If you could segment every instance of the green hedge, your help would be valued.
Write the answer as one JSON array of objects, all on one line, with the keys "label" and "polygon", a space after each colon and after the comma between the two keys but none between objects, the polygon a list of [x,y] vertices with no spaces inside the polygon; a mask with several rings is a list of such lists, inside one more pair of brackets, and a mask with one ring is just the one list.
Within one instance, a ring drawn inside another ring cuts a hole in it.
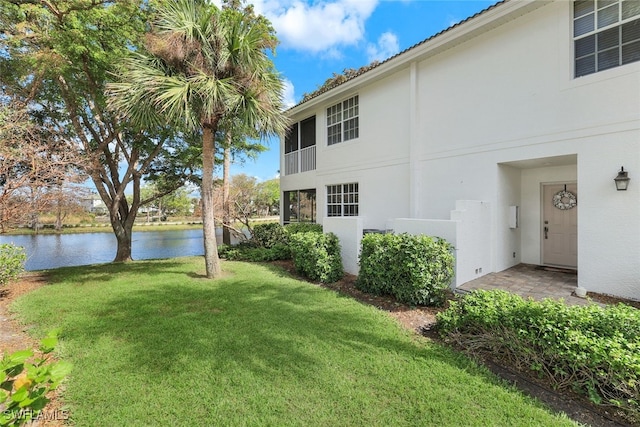
[{"label": "green hedge", "polygon": [[253,228],[251,241],[257,246],[269,249],[278,244],[289,245],[289,235],[305,232],[323,233],[322,225],[313,223],[293,223],[283,226],[278,223],[261,223],[263,224],[258,224]]},{"label": "green hedge", "polygon": [[291,223],[284,226],[285,231],[289,234],[294,234],[302,232],[308,232],[323,233],[323,227],[321,224],[311,223]]},{"label": "green hedge", "polygon": [[0,244],[0,287],[5,285],[14,280],[24,271],[24,264],[27,258],[24,248],[15,246],[11,244]]},{"label": "green hedge", "polygon": [[398,301],[406,303],[439,306],[444,303],[453,275],[454,258],[451,251],[452,247],[449,243],[442,239],[422,235],[416,236],[405,234],[368,234],[363,237],[360,258],[360,272],[355,285],[362,291],[379,295],[393,295]]},{"label": "green hedge", "polygon": [[265,262],[291,259],[291,253],[289,247],[280,243],[278,243],[269,248],[259,247],[249,244],[241,244],[232,246],[228,245],[220,245],[218,248],[219,257],[232,261]]},{"label": "green hedge", "polygon": [[297,272],[312,280],[318,281],[324,283],[332,283],[340,279],[344,276],[344,272],[342,263],[340,246],[338,237],[334,233],[322,234],[315,232],[304,232],[290,235],[290,247],[295,268]]},{"label": "green hedge", "polygon": [[559,389],[572,389],[589,397],[594,403],[617,406],[631,422],[640,422],[640,310],[621,304],[604,308],[594,304],[583,306],[569,306],[562,302],[548,299],[541,302],[523,299],[515,294],[497,291],[475,291],[462,297],[459,301],[453,301],[448,309],[438,315],[438,328],[443,337],[467,349],[485,352],[505,358],[514,366],[532,370]]},{"label": "green hedge", "polygon": [[283,226],[278,223],[262,223],[254,226],[252,232],[252,240],[256,245],[267,249],[272,247],[277,244],[281,244],[288,245],[288,235]]}]

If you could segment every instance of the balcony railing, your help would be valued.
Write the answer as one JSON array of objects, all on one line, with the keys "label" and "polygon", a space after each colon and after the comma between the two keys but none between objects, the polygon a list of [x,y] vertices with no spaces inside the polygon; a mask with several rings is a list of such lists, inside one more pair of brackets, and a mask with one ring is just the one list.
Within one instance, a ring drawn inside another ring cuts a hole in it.
[{"label": "balcony railing", "polygon": [[301,172],[311,171],[316,169],[316,147],[315,145],[300,150],[285,154],[285,175],[289,175]]},{"label": "balcony railing", "polygon": [[288,175],[298,173],[298,151],[296,151],[289,153],[285,154],[285,175]]},{"label": "balcony railing", "polygon": [[300,150],[300,166],[301,164],[300,172],[304,172],[316,169],[316,146],[314,145]]}]

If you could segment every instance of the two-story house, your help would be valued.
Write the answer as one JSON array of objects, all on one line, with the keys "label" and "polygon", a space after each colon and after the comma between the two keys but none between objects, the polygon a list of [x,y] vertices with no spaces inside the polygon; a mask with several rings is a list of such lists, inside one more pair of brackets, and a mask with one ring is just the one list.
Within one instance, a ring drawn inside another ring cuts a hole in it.
[{"label": "two-story house", "polygon": [[346,270],[357,274],[357,253],[363,230],[372,229],[428,234],[446,238],[456,247],[456,286],[485,274],[523,263],[578,269],[578,285],[589,291],[640,299],[640,0],[509,0],[500,3],[291,108],[288,113],[295,124],[281,143],[282,222],[314,221],[340,236]]}]

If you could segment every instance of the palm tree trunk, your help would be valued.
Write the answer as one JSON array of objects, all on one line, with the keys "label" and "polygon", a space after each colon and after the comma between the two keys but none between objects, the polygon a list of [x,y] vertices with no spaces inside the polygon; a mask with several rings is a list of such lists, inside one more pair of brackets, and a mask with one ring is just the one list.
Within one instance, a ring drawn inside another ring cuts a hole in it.
[{"label": "palm tree trunk", "polygon": [[229,229],[230,221],[230,204],[229,197],[230,187],[229,174],[231,151],[231,133],[227,131],[226,144],[224,148],[223,179],[223,243],[227,245],[231,245],[230,227]]},{"label": "palm tree trunk", "polygon": [[203,130],[203,150],[202,154],[203,168],[203,172],[201,188],[203,224],[204,250],[206,273],[206,278],[215,278],[221,274],[220,262],[219,262],[215,232],[214,209],[213,186],[213,177],[215,146],[214,130],[206,126]]}]

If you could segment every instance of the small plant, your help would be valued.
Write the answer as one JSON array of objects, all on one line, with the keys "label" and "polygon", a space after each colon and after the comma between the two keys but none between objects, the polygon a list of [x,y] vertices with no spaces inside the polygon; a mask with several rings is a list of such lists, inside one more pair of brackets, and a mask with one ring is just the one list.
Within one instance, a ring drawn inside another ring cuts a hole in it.
[{"label": "small plant", "polygon": [[296,271],[310,279],[324,283],[332,283],[342,278],[344,274],[341,255],[341,251],[338,238],[334,233],[323,234],[312,232],[298,233],[290,235],[290,246],[292,257]]},{"label": "small plant", "polygon": [[55,389],[71,370],[71,364],[64,361],[51,361],[50,356],[58,342],[56,333],[51,333],[42,340],[39,349],[43,356],[28,362],[34,356],[34,352],[30,350],[17,351],[11,354],[5,354],[0,362],[0,426],[20,426],[37,417],[49,401],[46,395],[50,391]]},{"label": "small plant", "polygon": [[356,285],[362,291],[379,295],[389,294],[394,296],[398,301],[411,304],[421,304],[435,306],[444,304],[453,274],[454,259],[451,250],[452,246],[445,240],[422,235],[416,236],[405,234],[371,234],[365,235],[362,241],[362,248],[360,256],[360,271]]},{"label": "small plant", "polygon": [[24,270],[24,264],[26,261],[26,256],[24,248],[15,246],[11,244],[0,244],[0,287],[5,285],[11,281],[16,279]]}]

